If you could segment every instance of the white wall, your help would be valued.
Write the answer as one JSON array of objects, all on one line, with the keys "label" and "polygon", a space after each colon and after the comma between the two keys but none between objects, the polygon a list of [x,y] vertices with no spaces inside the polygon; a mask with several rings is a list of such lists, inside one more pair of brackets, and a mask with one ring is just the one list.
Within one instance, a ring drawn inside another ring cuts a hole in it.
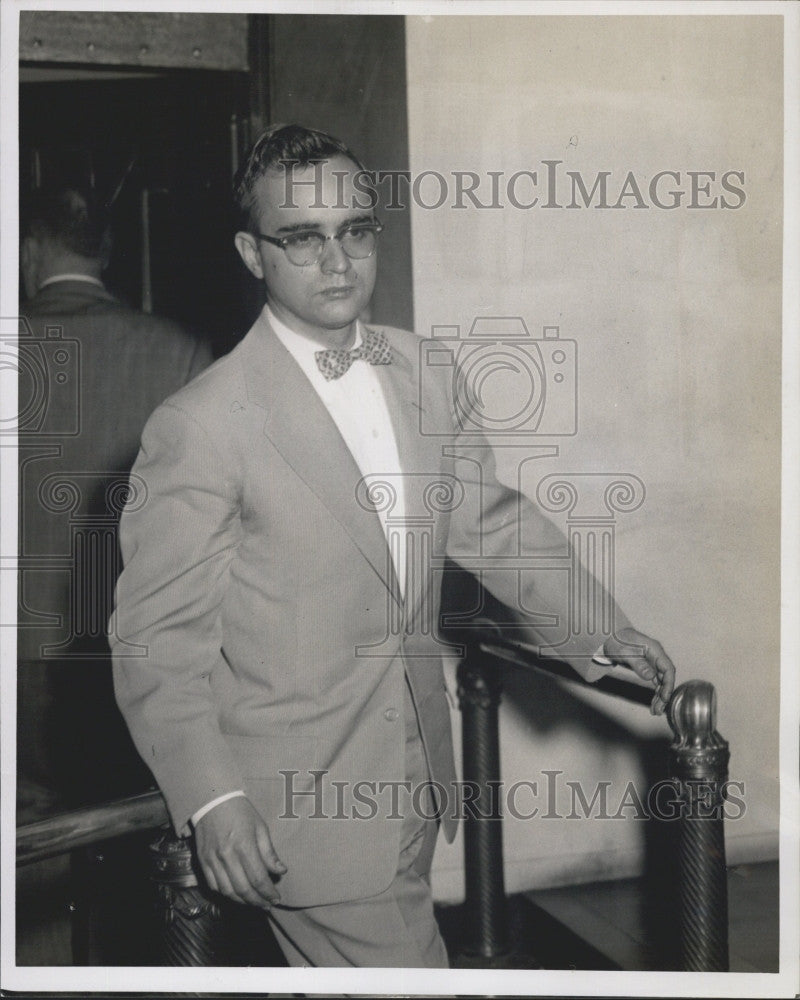
[{"label": "white wall", "polygon": [[[678,666],[680,680],[703,677],[717,686],[720,730],[731,744],[731,777],[745,783],[746,814],[727,826],[729,860],[776,857],[778,820],[777,719],[778,715],[780,312],[782,145],[781,20],[774,17],[680,17],[419,17],[406,20],[411,176],[424,171],[539,170],[549,158],[589,179],[608,169],[612,204],[629,169],[645,185],[660,170],[679,170],[686,190],[689,170],[745,171],[746,202],[737,210],[677,208],[487,210],[415,207],[412,214],[416,329],[422,334],[435,324],[468,325],[478,315],[522,315],[534,333],[550,323],[578,342],[579,427],[577,437],[561,439],[559,457],[529,463],[522,485],[532,495],[540,476],[557,471],[630,472],[646,484],[645,504],[617,520],[617,596],[639,627],[662,640]],[[512,680],[501,718],[504,779],[542,779],[542,768],[561,768],[565,780],[613,781],[610,798],[632,777],[646,788],[643,749],[669,736],[666,722],[594,692],[572,696],[535,680]],[[632,873],[642,865],[647,841],[645,822],[538,820],[505,822],[507,881],[510,889]],[[457,898],[461,890],[461,844],[437,850],[434,888],[440,897]],[[500,459],[507,476],[514,464]]]}]

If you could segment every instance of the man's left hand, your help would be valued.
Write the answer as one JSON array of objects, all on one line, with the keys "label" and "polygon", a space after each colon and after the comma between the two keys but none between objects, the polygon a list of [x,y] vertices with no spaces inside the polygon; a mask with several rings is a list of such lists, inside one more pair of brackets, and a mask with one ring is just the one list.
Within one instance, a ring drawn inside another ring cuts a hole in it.
[{"label": "man's left hand", "polygon": [[604,654],[615,663],[621,663],[631,668],[642,678],[652,683],[657,690],[651,704],[651,712],[656,715],[663,713],[673,692],[675,680],[675,667],[659,642],[632,628],[621,629],[618,637],[613,636],[604,643]]}]

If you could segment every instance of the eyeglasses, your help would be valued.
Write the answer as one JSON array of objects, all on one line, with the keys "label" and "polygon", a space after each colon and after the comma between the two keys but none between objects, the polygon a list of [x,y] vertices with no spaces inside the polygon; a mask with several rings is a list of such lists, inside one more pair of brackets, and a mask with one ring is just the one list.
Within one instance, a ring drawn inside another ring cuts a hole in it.
[{"label": "eyeglasses", "polygon": [[377,237],[384,227],[376,218],[373,222],[358,223],[348,226],[336,234],[328,236],[313,230],[299,232],[278,238],[255,232],[251,234],[258,239],[264,240],[284,250],[289,261],[294,265],[303,267],[313,265],[320,260],[326,243],[331,240],[336,240],[346,255],[352,259],[364,259],[373,255],[377,246]]}]

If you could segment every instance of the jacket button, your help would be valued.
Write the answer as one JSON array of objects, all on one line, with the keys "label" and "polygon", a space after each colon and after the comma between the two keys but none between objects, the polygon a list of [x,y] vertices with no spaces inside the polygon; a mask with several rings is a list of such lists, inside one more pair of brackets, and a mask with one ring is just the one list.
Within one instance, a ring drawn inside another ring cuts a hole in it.
[{"label": "jacket button", "polygon": [[395,721],[399,718],[399,713],[397,709],[393,708],[387,708],[384,713],[384,718],[388,721]]}]

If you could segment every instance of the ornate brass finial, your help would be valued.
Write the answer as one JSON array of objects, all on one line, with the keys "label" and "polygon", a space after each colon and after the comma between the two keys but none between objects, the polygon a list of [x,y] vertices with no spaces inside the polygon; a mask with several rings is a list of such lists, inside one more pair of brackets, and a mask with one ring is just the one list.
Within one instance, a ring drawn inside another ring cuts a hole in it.
[{"label": "ornate brass finial", "polygon": [[668,718],[675,737],[671,747],[678,777],[685,779],[722,781],[726,780],[729,755],[728,744],[716,730],[716,693],[712,684],[700,680],[693,680],[680,685],[675,691],[668,706]]},{"label": "ornate brass finial", "polygon": [[671,727],[680,746],[694,746],[699,748],[710,745],[719,745],[720,736],[716,731],[716,693],[712,684],[699,680],[693,680],[680,685],[675,691],[669,704],[668,715]]}]

